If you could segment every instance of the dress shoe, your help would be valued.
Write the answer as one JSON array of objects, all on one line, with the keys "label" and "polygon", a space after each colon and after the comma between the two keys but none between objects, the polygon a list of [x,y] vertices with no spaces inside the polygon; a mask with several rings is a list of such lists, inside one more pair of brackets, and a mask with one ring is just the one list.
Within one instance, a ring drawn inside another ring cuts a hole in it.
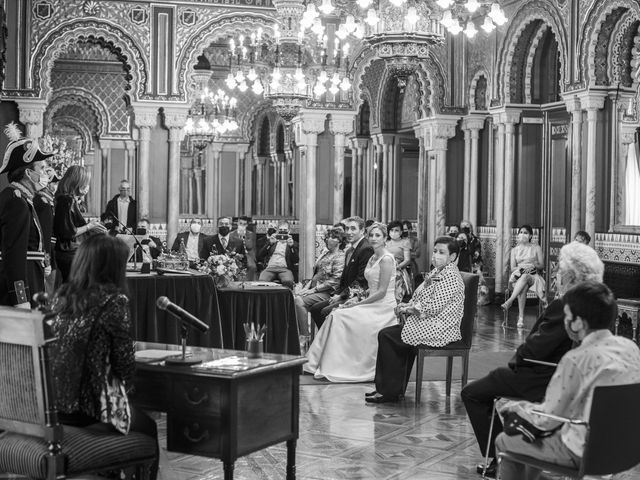
[{"label": "dress shoe", "polygon": [[391,403],[400,401],[398,396],[386,396],[378,394],[374,396],[367,397],[366,396],[365,401],[369,403],[374,403],[378,404],[383,403]]},{"label": "dress shoe", "polygon": [[485,478],[496,478],[497,468],[497,462],[495,458],[490,462],[485,471],[484,468],[485,463],[481,463],[477,465],[476,470],[478,474],[482,475],[484,470]]},{"label": "dress shoe", "polygon": [[376,395],[378,391],[374,390],[366,393],[365,392],[365,397],[372,397]]}]

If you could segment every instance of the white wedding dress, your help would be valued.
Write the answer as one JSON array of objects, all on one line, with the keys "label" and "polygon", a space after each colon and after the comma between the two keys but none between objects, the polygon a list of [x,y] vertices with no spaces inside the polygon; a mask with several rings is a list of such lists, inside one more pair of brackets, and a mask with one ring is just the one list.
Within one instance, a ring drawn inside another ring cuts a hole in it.
[{"label": "white wedding dress", "polygon": [[[320,328],[307,354],[308,362],[303,366],[304,370],[313,374],[315,378],[325,378],[333,382],[366,382],[374,380],[378,344],[377,333],[384,328],[398,323],[393,310],[396,305],[394,276],[392,275],[384,297],[375,303],[360,305],[344,309],[334,309]],[[364,272],[370,291],[376,291],[380,276],[380,260],[386,256],[393,260],[393,255],[387,252],[376,261],[371,258]]]}]

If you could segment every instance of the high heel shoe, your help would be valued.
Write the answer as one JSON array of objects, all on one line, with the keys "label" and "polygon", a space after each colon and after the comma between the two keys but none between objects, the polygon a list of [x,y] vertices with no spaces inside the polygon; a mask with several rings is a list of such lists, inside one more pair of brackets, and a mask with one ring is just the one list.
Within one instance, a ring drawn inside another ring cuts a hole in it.
[{"label": "high heel shoe", "polygon": [[517,328],[523,328],[524,326],[524,319],[521,315],[520,317],[519,315],[517,323]]},{"label": "high heel shoe", "polygon": [[511,306],[506,303],[508,302],[504,302],[504,303],[500,305],[501,310],[502,308],[503,314],[503,318],[502,327],[504,327],[507,325],[508,317],[508,312],[510,307]]}]

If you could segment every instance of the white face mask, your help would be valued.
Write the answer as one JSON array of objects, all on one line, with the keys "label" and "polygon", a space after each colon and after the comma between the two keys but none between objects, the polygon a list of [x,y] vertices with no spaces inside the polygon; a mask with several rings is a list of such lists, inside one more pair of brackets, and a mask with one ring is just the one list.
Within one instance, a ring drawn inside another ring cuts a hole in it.
[{"label": "white face mask", "polygon": [[201,225],[199,224],[191,224],[190,229],[192,233],[196,234],[200,233],[201,229]]},{"label": "white face mask", "polygon": [[395,240],[400,238],[401,234],[400,232],[394,230],[390,232],[389,233],[390,238]]},{"label": "white face mask", "polygon": [[527,242],[529,238],[528,234],[524,233],[520,233],[519,235],[518,233],[518,241],[521,243],[525,243]]},{"label": "white face mask", "polygon": [[[37,173],[33,170],[26,170],[26,173],[29,179],[35,186],[37,190],[43,189],[47,187],[49,183],[49,177],[46,175]],[[37,179],[33,179],[32,175],[36,175]]]}]

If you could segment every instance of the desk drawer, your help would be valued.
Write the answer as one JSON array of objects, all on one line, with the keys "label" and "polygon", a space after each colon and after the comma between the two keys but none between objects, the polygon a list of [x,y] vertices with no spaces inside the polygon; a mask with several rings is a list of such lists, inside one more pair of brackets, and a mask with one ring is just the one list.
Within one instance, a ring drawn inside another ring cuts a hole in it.
[{"label": "desk drawer", "polygon": [[176,380],[174,383],[172,405],[174,409],[181,411],[186,410],[190,412],[200,413],[208,415],[219,416],[221,412],[221,389],[220,384],[205,381],[196,380],[192,381],[186,380]]},{"label": "desk drawer", "polygon": [[221,454],[222,448],[221,421],[220,417],[215,417],[195,415],[186,415],[182,412],[178,411],[170,411],[167,416],[167,447],[169,451],[200,455],[211,457],[219,458]]}]

